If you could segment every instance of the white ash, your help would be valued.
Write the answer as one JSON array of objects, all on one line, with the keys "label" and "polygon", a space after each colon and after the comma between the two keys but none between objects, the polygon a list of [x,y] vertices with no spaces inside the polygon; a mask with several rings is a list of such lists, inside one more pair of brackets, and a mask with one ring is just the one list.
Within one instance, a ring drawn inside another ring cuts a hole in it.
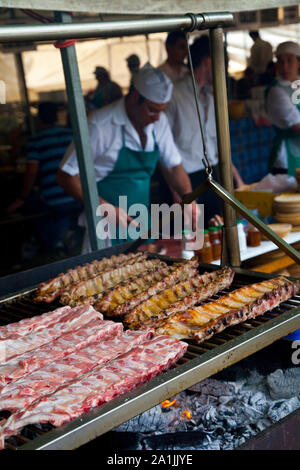
[{"label": "white ash", "polygon": [[[218,380],[211,378],[205,380],[176,396],[177,407],[172,406],[169,411],[165,412],[160,404],[116,428],[115,431],[122,432],[136,432],[141,434],[141,448],[163,450],[181,449],[194,450],[227,450],[237,448],[250,438],[262,431],[300,407],[300,370],[295,368],[284,371],[278,370],[267,375],[262,375],[255,369],[247,372],[241,367],[235,369],[236,376],[234,381]],[[193,431],[198,440],[190,445],[169,443],[163,436],[170,433]],[[152,435],[162,435],[159,444],[155,440],[155,447],[151,440]],[[191,411],[192,418],[188,419],[181,414],[185,410]]]},{"label": "white ash", "polygon": [[268,376],[267,380],[270,392],[270,394],[273,399],[286,398],[291,398],[295,396],[300,396],[300,368],[292,368],[285,371],[278,369],[273,373]]}]

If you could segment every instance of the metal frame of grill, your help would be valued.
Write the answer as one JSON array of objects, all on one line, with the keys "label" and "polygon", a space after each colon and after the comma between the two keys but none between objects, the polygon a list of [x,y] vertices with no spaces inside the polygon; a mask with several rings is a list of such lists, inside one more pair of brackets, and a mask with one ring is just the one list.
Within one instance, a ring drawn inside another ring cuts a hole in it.
[{"label": "metal frame of grill", "polygon": [[[199,345],[189,344],[188,351],[175,367],[144,384],[104,405],[100,406],[65,425],[56,429],[49,425],[32,425],[25,427],[21,434],[9,439],[6,448],[25,450],[64,450],[76,448],[103,434],[139,414],[208,377],[269,345],[275,341],[300,328],[300,295],[283,303],[277,308],[257,318],[228,328]],[[44,306],[33,304],[31,300],[31,294],[35,288],[37,279],[47,279],[67,269],[94,259],[100,259],[104,256],[110,256],[124,250],[127,245],[123,245],[83,256],[76,257],[29,271],[16,276],[19,292],[4,296],[0,300],[0,322],[4,323],[17,321],[27,316],[29,312],[33,315],[46,311]],[[235,269],[236,274],[232,285],[227,291],[271,277],[265,274],[251,272],[240,269]],[[7,292],[11,291],[14,275],[0,280],[0,290],[2,294],[6,286]],[[200,270],[217,270],[217,266],[201,264]],[[175,259],[159,256],[170,263]],[[51,303],[48,309],[52,309]],[[214,298],[222,294],[217,294]]]}]

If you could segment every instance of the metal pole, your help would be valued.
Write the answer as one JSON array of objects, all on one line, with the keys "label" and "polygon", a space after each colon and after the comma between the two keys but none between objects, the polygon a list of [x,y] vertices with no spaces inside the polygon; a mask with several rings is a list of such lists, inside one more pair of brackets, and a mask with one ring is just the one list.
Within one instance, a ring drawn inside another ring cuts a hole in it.
[{"label": "metal pole", "polygon": [[[214,96],[219,160],[220,177],[222,186],[231,194],[233,194],[232,168],[230,142],[228,108],[226,83],[225,66],[223,36],[223,32],[222,28],[218,27],[210,30],[211,51],[214,89]],[[235,211],[230,205],[225,202],[223,206],[224,223],[223,236],[226,240],[223,240],[223,248],[227,247],[222,254],[222,264],[228,263],[236,268],[241,265],[236,221],[236,215]]]},{"label": "metal pole", "polygon": [[[86,216],[91,247],[93,251],[100,249],[105,248],[104,241],[97,238],[96,231],[96,226],[98,221],[96,215],[96,210],[99,205],[99,201],[96,184],[92,153],[89,136],[86,113],[83,97],[76,54],[75,45],[60,49],[63,66],[67,92],[70,113],[75,145],[80,174]],[[72,17],[68,14],[59,12],[55,14],[57,20],[64,22],[70,22]]]},{"label": "metal pole", "polygon": [[27,86],[25,73],[22,56],[22,53],[15,53],[15,59],[18,76],[19,85],[21,94],[21,100],[23,101],[25,110],[28,129],[31,135],[35,133],[35,128],[33,118],[30,111],[30,104]]},{"label": "metal pole", "polygon": [[[15,62],[18,76],[18,80],[21,98],[21,100],[25,105],[25,110],[27,122],[28,129],[31,135],[34,134],[35,130],[34,121],[30,111],[30,105],[27,86],[22,54],[21,52],[15,54]],[[10,18],[15,19],[16,17],[14,9],[10,9]]]},{"label": "metal pole", "polygon": [[56,23],[52,24],[32,25],[6,25],[0,27],[0,42],[20,42],[32,40],[43,41],[103,37],[116,37],[124,35],[132,35],[150,33],[175,31],[179,29],[186,31],[197,29],[206,29],[218,26],[229,26],[233,25],[234,18],[232,13],[226,12],[209,13],[194,15],[195,21],[188,15],[184,15],[175,17],[136,19],[132,20],[91,22],[62,24]]}]

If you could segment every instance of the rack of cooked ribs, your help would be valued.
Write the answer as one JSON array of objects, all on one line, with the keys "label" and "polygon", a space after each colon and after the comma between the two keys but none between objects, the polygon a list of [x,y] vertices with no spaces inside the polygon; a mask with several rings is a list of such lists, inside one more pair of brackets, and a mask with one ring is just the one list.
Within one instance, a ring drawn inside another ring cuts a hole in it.
[{"label": "rack of cooked ribs", "polygon": [[274,309],[281,303],[289,299],[298,293],[300,289],[300,281],[293,282],[281,276],[274,279],[264,281],[243,287],[228,294],[220,297],[216,300],[175,313],[171,313],[167,318],[147,323],[155,325],[156,334],[165,334],[179,338],[193,339],[197,342],[201,342],[220,332],[229,326],[252,319]]},{"label": "rack of cooked ribs", "polygon": [[[154,328],[155,334],[163,334],[201,342],[227,327],[265,313],[299,292],[300,286],[298,281],[294,282],[282,277],[243,287],[220,297],[220,294],[231,286],[235,273],[228,267],[215,271],[199,274],[199,268],[197,259],[168,264],[160,259],[148,259],[145,253],[129,253],[102,259],[71,270],[39,286],[35,300],[48,302],[59,297],[61,303],[72,307],[85,304],[89,304],[108,318],[122,319],[125,326],[132,330]],[[212,299],[218,293],[219,299]]]},{"label": "rack of cooked ribs", "polygon": [[60,297],[65,292],[73,286],[78,284],[82,281],[95,278],[98,275],[112,271],[119,267],[126,265],[132,265],[137,262],[142,262],[146,258],[144,254],[140,252],[141,253],[131,253],[127,255],[123,254],[118,255],[114,255],[109,258],[104,258],[99,261],[95,260],[82,266],[78,266],[63,273],[48,281],[40,284],[37,290],[35,301],[38,302],[45,302],[49,303]]}]

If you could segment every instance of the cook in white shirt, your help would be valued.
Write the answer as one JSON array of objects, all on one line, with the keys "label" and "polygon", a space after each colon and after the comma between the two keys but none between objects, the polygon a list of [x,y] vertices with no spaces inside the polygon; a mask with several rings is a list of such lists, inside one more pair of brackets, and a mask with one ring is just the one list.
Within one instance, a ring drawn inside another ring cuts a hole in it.
[{"label": "cook in white shirt", "polygon": [[173,31],[168,34],[166,41],[166,49],[168,57],[167,57],[166,61],[159,66],[158,69],[163,71],[170,79],[173,83],[181,79],[185,76],[188,71],[188,69],[184,62],[187,55],[187,46],[185,33],[182,31]]},{"label": "cook in white shirt", "polygon": [[[192,190],[189,178],[181,164],[181,157],[174,142],[167,118],[163,112],[167,105],[171,96],[173,85],[166,75],[154,68],[150,64],[146,64],[133,79],[133,88],[126,97],[111,105],[93,113],[89,119],[89,130],[100,204],[108,203],[115,207],[117,215],[117,226],[126,228],[132,219],[123,209],[117,206],[118,197],[125,194],[128,198],[128,207],[133,203],[145,203],[149,202],[150,180],[158,159],[166,170],[168,182],[182,197]],[[62,185],[68,193],[78,200],[83,200],[76,154],[72,145],[66,153],[57,176],[58,183]],[[197,208],[194,202],[190,206],[191,216],[195,222]]]},{"label": "cook in white shirt", "polygon": [[258,75],[259,75],[265,72],[268,64],[270,62],[273,60],[273,52],[272,45],[268,42],[262,39],[258,31],[250,31],[249,34],[252,39],[254,43],[250,51],[250,56],[248,64],[254,71]]},{"label": "cook in white shirt", "polygon": [[[193,189],[201,184],[206,179],[206,174],[203,163],[203,149],[202,140],[193,89],[192,78],[189,73],[181,80],[175,83],[171,100],[166,110],[173,134],[175,142],[180,152],[183,167],[189,175],[192,183]],[[205,34],[195,40],[190,49],[197,88],[197,95],[208,158],[213,169],[214,176],[217,180],[218,151],[215,118],[214,102],[211,90],[212,84],[212,74],[209,39]],[[199,198],[198,202],[205,204],[204,209],[204,213],[205,221],[217,214],[221,212],[221,202],[219,197],[211,191],[207,191]],[[237,185],[241,186],[243,182],[234,166],[233,171]],[[173,198],[176,200],[176,193]]]},{"label": "cook in white shirt", "polygon": [[299,88],[300,82],[298,73],[300,61],[300,45],[290,40],[279,45],[276,51],[277,63],[277,77],[266,90],[266,110],[269,119],[274,126],[276,134],[274,140],[269,162],[269,170],[275,173],[282,173],[287,172],[291,175],[295,175],[296,169],[300,167],[300,106],[298,102],[300,97]]}]

